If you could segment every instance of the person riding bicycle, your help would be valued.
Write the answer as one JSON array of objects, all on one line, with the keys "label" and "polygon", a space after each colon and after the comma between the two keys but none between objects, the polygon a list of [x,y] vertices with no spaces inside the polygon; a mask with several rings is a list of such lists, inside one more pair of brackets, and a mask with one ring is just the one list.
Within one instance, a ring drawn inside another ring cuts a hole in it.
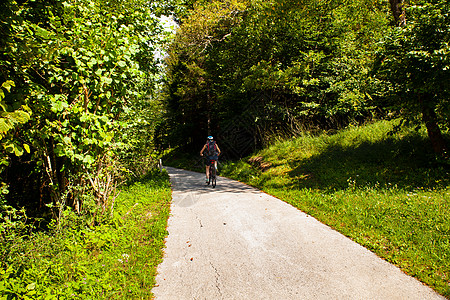
[{"label": "person riding bicycle", "polygon": [[211,162],[213,159],[215,162],[215,166],[217,170],[217,159],[221,152],[220,149],[217,144],[214,140],[212,136],[208,136],[205,144],[201,150],[199,155],[203,156],[203,152],[207,151],[206,152],[206,161],[205,159],[206,167],[206,183],[208,183],[209,177],[209,170]]}]

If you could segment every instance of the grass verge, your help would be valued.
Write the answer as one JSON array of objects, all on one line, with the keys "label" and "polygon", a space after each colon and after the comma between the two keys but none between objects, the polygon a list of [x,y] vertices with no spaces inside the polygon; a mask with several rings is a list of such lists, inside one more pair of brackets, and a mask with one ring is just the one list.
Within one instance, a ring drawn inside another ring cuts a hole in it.
[{"label": "grass verge", "polygon": [[222,168],[223,175],[245,182],[279,198],[302,210],[354,240],[400,268],[406,273],[415,277],[446,297],[450,297],[450,179],[448,168],[432,160],[433,155],[425,133],[406,129],[394,134],[390,134],[394,122],[383,121],[361,127],[352,127],[332,135],[325,134],[316,136],[306,135],[287,141],[281,141],[261,151],[244,161],[229,163]]},{"label": "grass verge", "polygon": [[2,233],[4,241],[9,246],[1,248],[3,258],[0,275],[0,291],[1,299],[152,299],[151,290],[155,283],[156,268],[161,261],[171,198],[171,191],[167,173],[154,172],[140,181],[123,188],[115,203],[113,217],[95,225],[88,225],[78,215],[66,210],[60,231],[27,233],[20,227],[20,231],[12,228]]}]

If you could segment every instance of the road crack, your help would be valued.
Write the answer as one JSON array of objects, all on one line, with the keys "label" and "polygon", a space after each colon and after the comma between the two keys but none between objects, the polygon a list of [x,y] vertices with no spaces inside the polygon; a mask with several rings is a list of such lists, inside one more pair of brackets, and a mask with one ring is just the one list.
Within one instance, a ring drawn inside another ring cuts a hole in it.
[{"label": "road crack", "polygon": [[215,266],[210,262],[210,266],[211,266],[215,273],[215,287],[216,287],[218,292],[221,297],[223,296],[222,293],[220,286],[220,274]]},{"label": "road crack", "polygon": [[199,223],[201,229],[203,226],[201,219],[198,217],[196,217],[196,218]]}]

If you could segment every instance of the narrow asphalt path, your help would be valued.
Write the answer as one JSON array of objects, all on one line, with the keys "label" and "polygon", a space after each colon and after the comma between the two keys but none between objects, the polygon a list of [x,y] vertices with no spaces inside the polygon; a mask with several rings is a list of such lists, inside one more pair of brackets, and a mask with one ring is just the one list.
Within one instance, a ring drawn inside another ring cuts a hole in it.
[{"label": "narrow asphalt path", "polygon": [[157,285],[152,289],[156,299],[295,299],[445,299],[415,279],[404,274],[396,267],[384,261],[371,252],[311,217],[284,202],[243,184],[224,178],[219,178],[215,189],[204,184],[204,174],[168,168],[173,188],[173,201],[169,220],[164,261],[158,266]]}]

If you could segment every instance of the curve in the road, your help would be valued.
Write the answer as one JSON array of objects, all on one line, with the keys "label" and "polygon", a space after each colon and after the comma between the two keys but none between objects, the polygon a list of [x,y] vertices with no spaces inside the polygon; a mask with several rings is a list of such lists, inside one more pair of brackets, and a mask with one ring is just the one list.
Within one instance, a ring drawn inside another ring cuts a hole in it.
[{"label": "curve in the road", "polygon": [[445,299],[432,290],[366,249],[308,215],[277,199],[241,183],[220,177],[214,189],[204,184],[204,174],[168,168],[174,193],[169,221],[164,260],[158,268],[157,284],[152,291],[157,299],[344,299]]}]

